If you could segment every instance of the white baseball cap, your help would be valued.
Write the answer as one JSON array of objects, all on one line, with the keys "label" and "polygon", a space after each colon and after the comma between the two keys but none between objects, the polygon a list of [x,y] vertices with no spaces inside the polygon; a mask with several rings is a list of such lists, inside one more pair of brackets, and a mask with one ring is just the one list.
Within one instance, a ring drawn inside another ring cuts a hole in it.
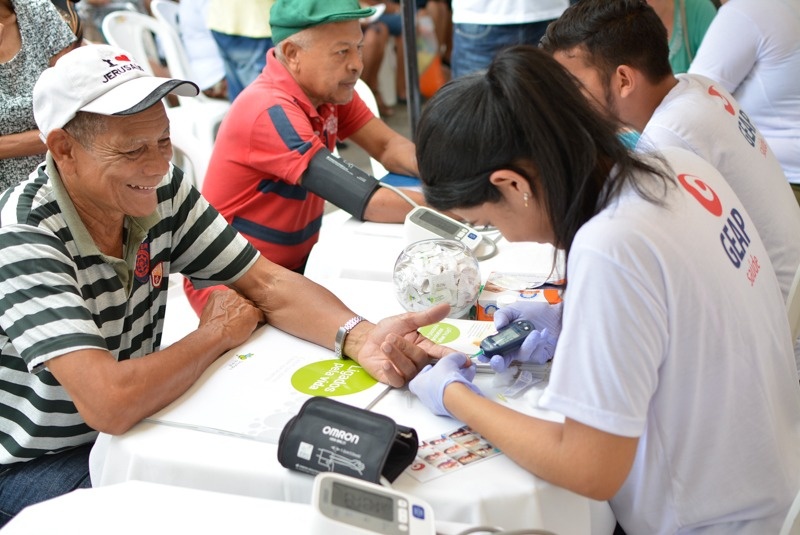
[{"label": "white baseball cap", "polygon": [[43,139],[54,129],[63,127],[80,111],[109,115],[131,115],[145,110],[170,93],[182,96],[196,96],[200,91],[193,82],[152,76],[127,52],[111,45],[83,45],[62,56],[55,65],[43,71],[33,89],[33,105],[34,117]]}]

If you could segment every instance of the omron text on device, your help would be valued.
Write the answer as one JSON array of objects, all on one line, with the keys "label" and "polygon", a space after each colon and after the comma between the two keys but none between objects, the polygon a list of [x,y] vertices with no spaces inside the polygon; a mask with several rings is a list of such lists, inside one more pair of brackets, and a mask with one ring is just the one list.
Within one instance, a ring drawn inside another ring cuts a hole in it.
[{"label": "omron text on device", "polygon": [[408,243],[427,239],[438,238],[450,239],[460,241],[466,245],[470,250],[474,250],[481,242],[482,237],[476,230],[430,208],[419,206],[408,212],[405,221],[405,230]]},{"label": "omron text on device", "polygon": [[432,508],[426,502],[407,494],[380,485],[335,473],[321,473],[315,478],[311,502],[313,514],[311,532],[315,535],[363,535],[379,533],[387,535],[436,535]]}]

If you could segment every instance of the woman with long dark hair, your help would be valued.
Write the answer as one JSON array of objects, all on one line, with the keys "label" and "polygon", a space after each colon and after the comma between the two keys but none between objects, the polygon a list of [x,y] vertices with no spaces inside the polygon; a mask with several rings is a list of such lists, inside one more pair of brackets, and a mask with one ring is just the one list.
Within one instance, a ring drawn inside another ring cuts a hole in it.
[{"label": "woman with long dark hair", "polygon": [[473,428],[525,469],[553,483],[595,499],[608,500],[620,524],[628,534],[689,533],[709,528],[713,533],[777,533],[800,482],[800,394],[784,300],[764,246],[737,197],[714,168],[687,151],[672,148],[658,155],[633,155],[617,138],[617,126],[600,117],[582,96],[575,81],[550,57],[536,48],[520,46],[499,53],[487,72],[450,81],[427,104],[417,130],[418,162],[427,204],[456,214],[474,225],[495,225],[507,240],[548,242],[566,251],[567,264],[562,323],[548,384],[538,404],[565,416],[562,423],[530,417],[488,400],[472,382],[474,367],[468,357],[456,352],[425,369],[410,384],[411,389],[434,413],[451,415]]}]

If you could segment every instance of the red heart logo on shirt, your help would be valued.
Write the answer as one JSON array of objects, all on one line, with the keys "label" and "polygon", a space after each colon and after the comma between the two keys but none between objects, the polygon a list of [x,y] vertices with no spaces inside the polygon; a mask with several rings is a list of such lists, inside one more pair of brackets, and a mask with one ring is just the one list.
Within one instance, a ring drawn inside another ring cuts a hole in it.
[{"label": "red heart logo on shirt", "polygon": [[130,62],[131,60],[125,55],[121,55],[117,56],[113,59],[120,61],[125,61]]}]

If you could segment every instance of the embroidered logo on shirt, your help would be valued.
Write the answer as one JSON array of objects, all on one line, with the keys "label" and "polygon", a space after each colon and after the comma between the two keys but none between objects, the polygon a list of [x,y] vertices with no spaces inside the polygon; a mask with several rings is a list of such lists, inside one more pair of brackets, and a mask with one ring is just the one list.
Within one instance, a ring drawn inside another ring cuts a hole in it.
[{"label": "embroidered logo on shirt", "polygon": [[136,257],[134,272],[134,275],[137,281],[143,284],[147,282],[150,274],[150,259],[149,242],[147,241],[140,244]]},{"label": "embroidered logo on shirt", "polygon": [[151,275],[151,283],[154,288],[160,288],[164,279],[163,274],[163,262],[159,262],[156,266],[152,268]]}]

